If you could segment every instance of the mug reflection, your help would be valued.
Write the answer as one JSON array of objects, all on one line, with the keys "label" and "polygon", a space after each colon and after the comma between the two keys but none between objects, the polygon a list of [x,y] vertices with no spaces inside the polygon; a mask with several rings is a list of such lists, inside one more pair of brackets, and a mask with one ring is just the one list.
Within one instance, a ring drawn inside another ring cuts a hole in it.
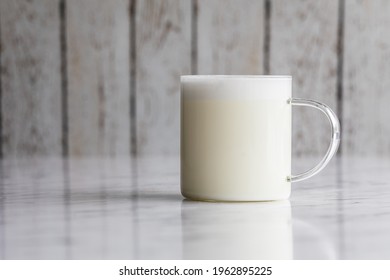
[{"label": "mug reflection", "polygon": [[291,211],[291,206],[289,200],[283,201],[249,203],[211,203],[195,202],[183,199],[181,207],[183,250],[183,259],[292,259],[293,255]]},{"label": "mug reflection", "polygon": [[337,259],[341,258],[337,254],[334,243],[324,230],[319,227],[320,226],[314,224],[307,221],[294,218],[293,226],[294,244],[294,259]]}]

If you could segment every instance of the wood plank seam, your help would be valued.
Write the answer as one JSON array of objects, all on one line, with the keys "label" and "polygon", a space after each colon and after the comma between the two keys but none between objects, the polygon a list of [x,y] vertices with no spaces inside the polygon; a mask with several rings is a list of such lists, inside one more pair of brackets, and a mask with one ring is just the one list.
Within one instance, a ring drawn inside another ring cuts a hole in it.
[{"label": "wood plank seam", "polygon": [[62,134],[61,138],[62,148],[62,156],[64,157],[68,156],[68,84],[67,61],[67,30],[66,25],[67,27],[66,14],[66,0],[60,0],[59,4],[60,26],[60,45],[61,51],[60,49],[61,77],[61,107],[62,113],[61,111],[62,123]]},{"label": "wood plank seam", "polygon": [[[3,149],[2,145],[3,141],[3,137],[2,120],[2,48],[3,48],[2,44],[1,23],[1,19],[0,21],[0,159],[4,158],[3,157]],[[1,8],[0,11],[0,19],[2,15],[1,14]]]},{"label": "wood plank seam", "polygon": [[270,0],[265,0],[264,3],[264,35],[263,56],[264,57],[263,64],[263,70],[265,75],[269,75],[270,73],[270,61],[271,33],[271,13],[272,5]]},{"label": "wood plank seam", "polygon": [[136,61],[137,62],[136,58],[137,54],[136,49],[136,8],[137,0],[130,0],[129,11],[130,32],[129,36],[130,42],[129,47],[130,45],[130,107],[130,151],[131,155],[137,155],[137,131],[136,108],[136,65]]},{"label": "wood plank seam", "polygon": [[[341,125],[342,135],[343,135],[343,82],[344,46],[344,33],[345,11],[345,0],[339,0],[338,15],[337,38],[337,86],[336,90],[337,102],[337,115],[339,119]],[[338,155],[342,155],[342,146],[341,144],[338,150]]]},{"label": "wood plank seam", "polygon": [[198,0],[192,0],[191,15],[191,72],[193,75],[197,74],[198,70],[198,64],[197,66],[198,58],[198,47],[197,49],[198,39]]}]

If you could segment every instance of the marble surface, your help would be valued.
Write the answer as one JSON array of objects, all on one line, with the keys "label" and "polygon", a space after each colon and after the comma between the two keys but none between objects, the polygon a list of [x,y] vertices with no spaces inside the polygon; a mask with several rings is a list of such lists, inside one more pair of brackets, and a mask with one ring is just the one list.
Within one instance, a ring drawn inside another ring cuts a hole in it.
[{"label": "marble surface", "polygon": [[[0,258],[5,259],[390,259],[390,159],[337,158],[320,174],[309,180],[293,184],[293,192],[290,200],[264,203],[209,203],[184,200],[179,191],[179,162],[177,158],[107,159],[94,158],[65,160],[51,158],[2,160],[0,168]],[[294,160],[294,169],[301,171],[315,163],[315,159]]]}]

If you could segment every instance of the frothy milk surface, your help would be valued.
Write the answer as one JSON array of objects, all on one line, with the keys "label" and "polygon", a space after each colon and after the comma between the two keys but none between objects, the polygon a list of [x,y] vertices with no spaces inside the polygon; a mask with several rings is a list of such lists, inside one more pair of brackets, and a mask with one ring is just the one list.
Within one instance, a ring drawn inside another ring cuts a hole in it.
[{"label": "frothy milk surface", "polygon": [[231,76],[184,76],[181,80],[182,84],[181,121],[181,184],[182,193],[185,197],[202,200],[249,201],[286,199],[290,193],[290,184],[286,179],[291,173],[291,105],[287,102],[291,95],[291,77],[259,77],[245,76],[236,78]]}]

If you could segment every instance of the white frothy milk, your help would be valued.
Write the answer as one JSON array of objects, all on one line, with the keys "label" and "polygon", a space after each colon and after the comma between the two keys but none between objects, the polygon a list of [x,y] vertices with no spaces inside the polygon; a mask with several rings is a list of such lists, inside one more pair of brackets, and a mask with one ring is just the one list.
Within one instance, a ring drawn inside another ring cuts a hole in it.
[{"label": "white frothy milk", "polygon": [[183,76],[181,80],[181,187],[182,194],[187,198],[199,200],[246,201],[276,200],[289,198],[290,193],[290,183],[286,179],[291,173],[291,105],[287,103],[291,95],[291,77],[280,76]]}]

